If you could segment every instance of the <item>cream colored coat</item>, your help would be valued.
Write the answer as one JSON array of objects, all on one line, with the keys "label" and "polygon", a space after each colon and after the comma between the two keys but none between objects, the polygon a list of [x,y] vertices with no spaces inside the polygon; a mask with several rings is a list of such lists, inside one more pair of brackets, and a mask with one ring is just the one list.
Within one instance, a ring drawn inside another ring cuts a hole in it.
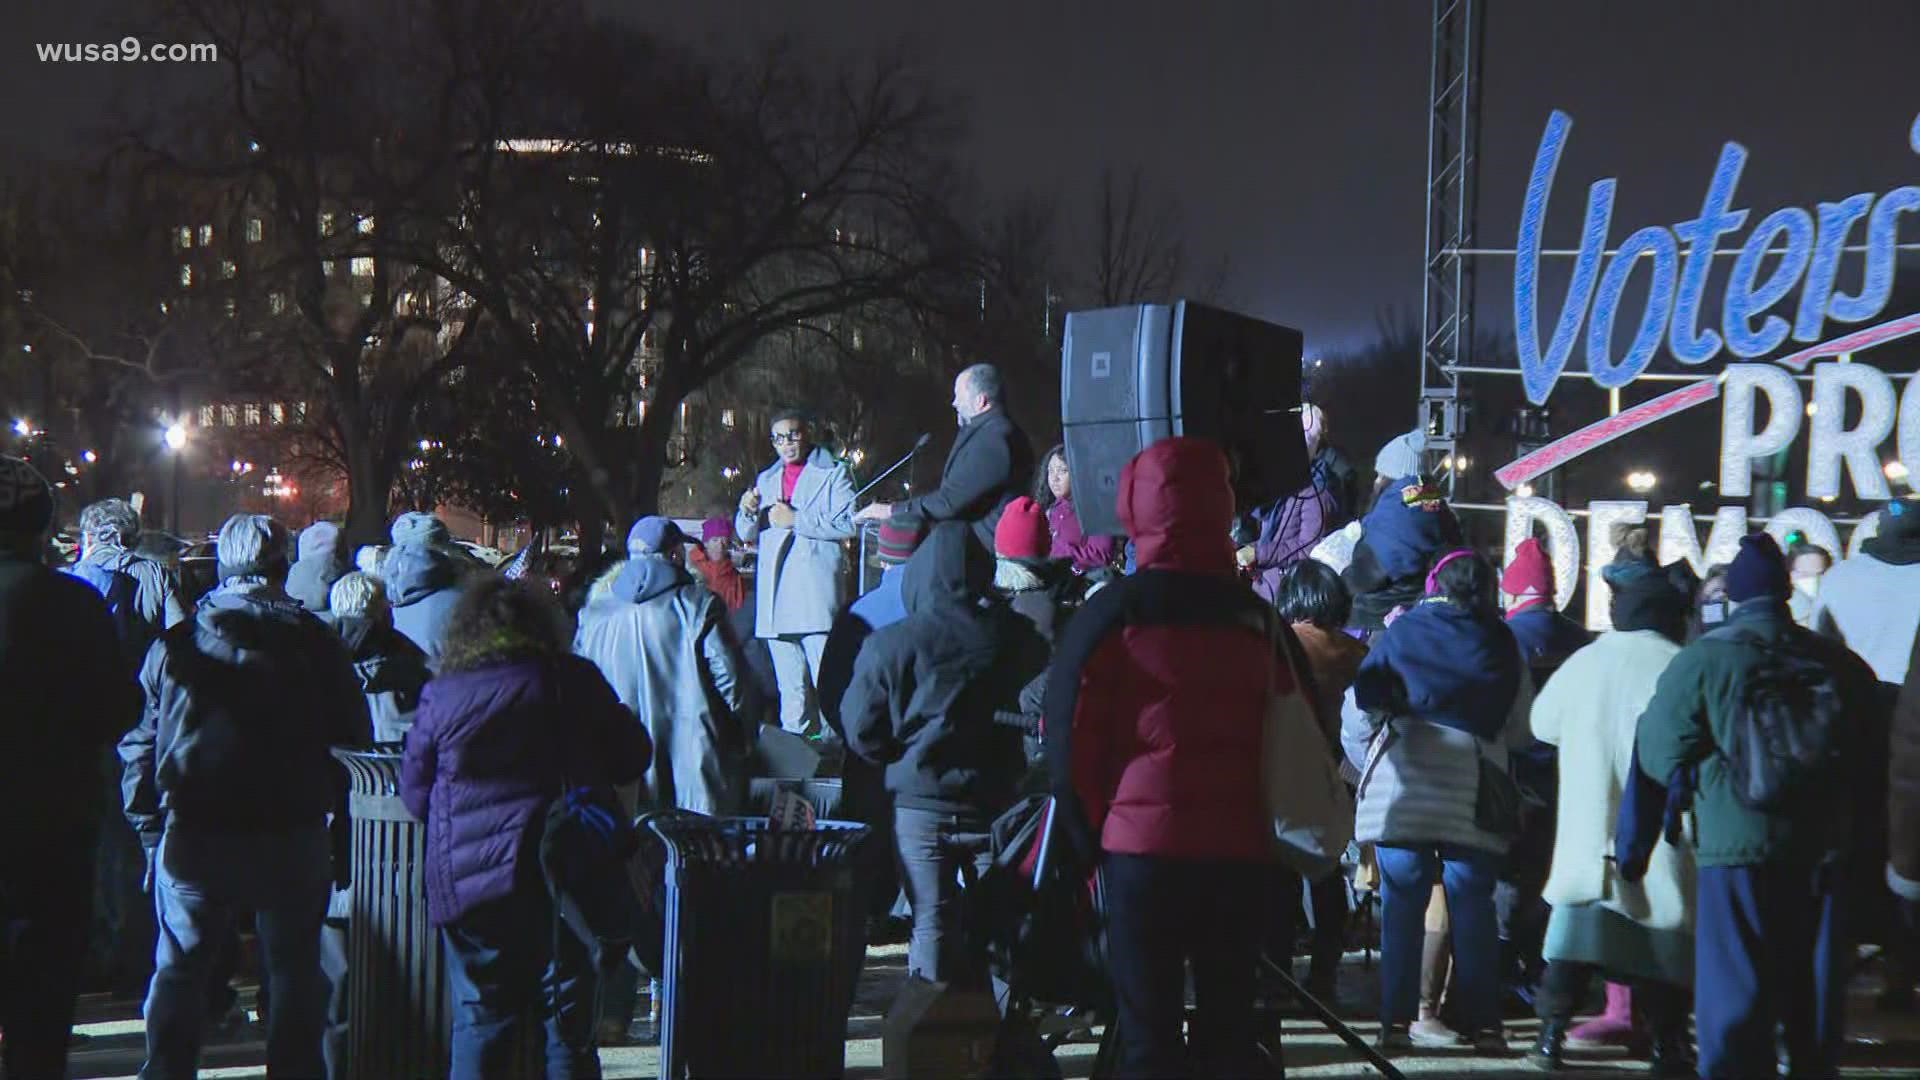
[{"label": "cream colored coat", "polygon": [[1559,794],[1555,846],[1544,898],[1554,906],[1598,903],[1648,928],[1692,933],[1695,904],[1695,867],[1690,847],[1675,848],[1663,838],[1654,849],[1646,876],[1640,883],[1623,882],[1609,857],[1614,852],[1614,823],[1628,777],[1637,722],[1654,693],[1659,676],[1681,648],[1655,631],[1610,631],[1571,656],[1535,698],[1530,718],[1534,736],[1559,748]]}]

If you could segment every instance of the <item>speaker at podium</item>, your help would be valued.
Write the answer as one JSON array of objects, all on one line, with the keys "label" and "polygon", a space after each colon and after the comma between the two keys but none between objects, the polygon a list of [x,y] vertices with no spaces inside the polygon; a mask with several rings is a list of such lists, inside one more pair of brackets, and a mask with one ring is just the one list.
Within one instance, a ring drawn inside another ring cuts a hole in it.
[{"label": "speaker at podium", "polygon": [[1308,464],[1297,411],[1300,405],[1302,338],[1300,331],[1184,300],[1071,313],[1066,317],[1062,367],[1062,424],[1075,510],[1083,530],[1090,535],[1123,535],[1115,507],[1120,473],[1132,456],[1158,440],[1179,435],[1209,438],[1223,446],[1232,467],[1236,503],[1243,512],[1297,491],[1307,482]]}]

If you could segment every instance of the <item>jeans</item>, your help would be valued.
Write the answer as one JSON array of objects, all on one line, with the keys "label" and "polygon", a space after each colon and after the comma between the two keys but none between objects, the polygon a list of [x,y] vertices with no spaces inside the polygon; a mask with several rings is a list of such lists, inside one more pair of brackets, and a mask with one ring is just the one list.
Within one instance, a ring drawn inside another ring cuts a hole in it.
[{"label": "jeans", "polygon": [[140,1075],[145,1080],[193,1076],[198,1066],[210,980],[219,946],[231,932],[238,911],[253,910],[271,1006],[266,1015],[268,1071],[273,1076],[323,1076],[322,1043],[329,995],[320,960],[321,935],[331,878],[328,839],[318,822],[312,828],[289,832],[214,833],[170,825],[161,843],[156,864],[155,904],[159,929],[154,974],[145,1005],[147,1058]]},{"label": "jeans", "polygon": [[[1119,1048],[1115,1074],[1122,1077],[1211,1076],[1260,1075],[1254,1005],[1255,967],[1272,905],[1273,867],[1268,864],[1226,860],[1195,860],[1109,853],[1103,857],[1099,876],[1107,915],[1107,955],[1116,1000]],[[1180,1032],[1185,1015],[1185,970],[1191,963],[1196,1007],[1190,1056]]]},{"label": "jeans", "polygon": [[785,636],[765,639],[774,667],[779,688],[781,727],[794,734],[807,734],[821,729],[816,689],[822,657],[828,634],[823,633]]},{"label": "jeans", "polygon": [[1850,955],[1841,931],[1840,875],[1832,868],[1788,863],[1753,867],[1699,867],[1698,874],[1695,1007],[1701,1077],[1773,1076],[1777,1069],[1775,1027],[1783,1024],[1791,1076],[1833,1076],[1845,1028],[1844,1008]]},{"label": "jeans", "polygon": [[913,922],[908,955],[908,971],[933,981],[983,985],[985,981],[985,956],[967,955],[960,933],[961,866],[970,864],[975,874],[984,873],[991,860],[989,823],[982,818],[895,806],[894,814],[896,847]]},{"label": "jeans", "polygon": [[1415,848],[1379,845],[1375,849],[1381,880],[1381,1024],[1409,1024],[1418,1017],[1425,914],[1436,876],[1444,887],[1449,915],[1454,979],[1448,1002],[1467,1035],[1497,1028],[1500,1022],[1498,995],[1499,942],[1493,895],[1502,859],[1495,853],[1449,844]]},{"label": "jeans", "polygon": [[585,945],[562,927],[557,934],[554,912],[544,893],[535,886],[478,906],[442,929],[452,1018],[450,1075],[461,1080],[507,1076],[515,1072],[516,1029],[525,1016],[539,1016],[545,1031],[546,1076],[551,1080],[593,1080],[601,1075],[595,1044],[595,981]]},{"label": "jeans", "polygon": [[[91,915],[95,838],[91,828],[44,830],[24,843],[10,841],[0,859],[0,1028],[6,1035],[0,1049],[0,1071],[11,1077],[63,1077],[71,1027]],[[19,822],[8,827],[26,831]]]}]

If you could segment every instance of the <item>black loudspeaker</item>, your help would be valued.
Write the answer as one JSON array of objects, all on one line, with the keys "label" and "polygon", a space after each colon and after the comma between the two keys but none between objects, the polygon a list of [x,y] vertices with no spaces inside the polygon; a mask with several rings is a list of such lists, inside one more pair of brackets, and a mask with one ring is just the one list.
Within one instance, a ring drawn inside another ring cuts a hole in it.
[{"label": "black loudspeaker", "polygon": [[1188,301],[1164,305],[1144,305],[1071,313],[1066,317],[1062,370],[1062,424],[1076,513],[1088,535],[1122,535],[1115,508],[1120,471],[1135,454],[1158,440],[1179,435],[1210,438],[1222,445],[1233,468],[1236,501],[1241,512],[1270,503],[1305,486],[1308,473],[1299,410],[1303,337],[1299,331]]}]

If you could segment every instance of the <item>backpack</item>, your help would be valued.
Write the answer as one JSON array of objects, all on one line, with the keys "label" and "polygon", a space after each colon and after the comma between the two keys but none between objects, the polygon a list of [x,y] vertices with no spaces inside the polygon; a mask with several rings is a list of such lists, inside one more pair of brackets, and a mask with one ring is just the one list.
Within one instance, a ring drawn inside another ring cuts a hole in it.
[{"label": "backpack", "polygon": [[139,581],[125,570],[83,563],[72,568],[70,572],[100,593],[106,602],[123,658],[129,670],[137,672],[144,661],[152,636],[138,609]]},{"label": "backpack", "polygon": [[1745,641],[1761,649],[1763,657],[1741,680],[1735,710],[1728,725],[1726,744],[1719,747],[1736,799],[1750,810],[1776,812],[1795,803],[1805,792],[1820,788],[1839,772],[1844,751],[1843,702],[1839,684],[1830,668],[1820,660],[1772,645],[1736,626],[1713,631],[1706,636]]},{"label": "backpack", "polygon": [[138,582],[132,575],[121,570],[110,571],[110,581],[104,594],[123,656],[130,670],[139,671],[149,646],[148,627],[140,615],[137,602]]}]

